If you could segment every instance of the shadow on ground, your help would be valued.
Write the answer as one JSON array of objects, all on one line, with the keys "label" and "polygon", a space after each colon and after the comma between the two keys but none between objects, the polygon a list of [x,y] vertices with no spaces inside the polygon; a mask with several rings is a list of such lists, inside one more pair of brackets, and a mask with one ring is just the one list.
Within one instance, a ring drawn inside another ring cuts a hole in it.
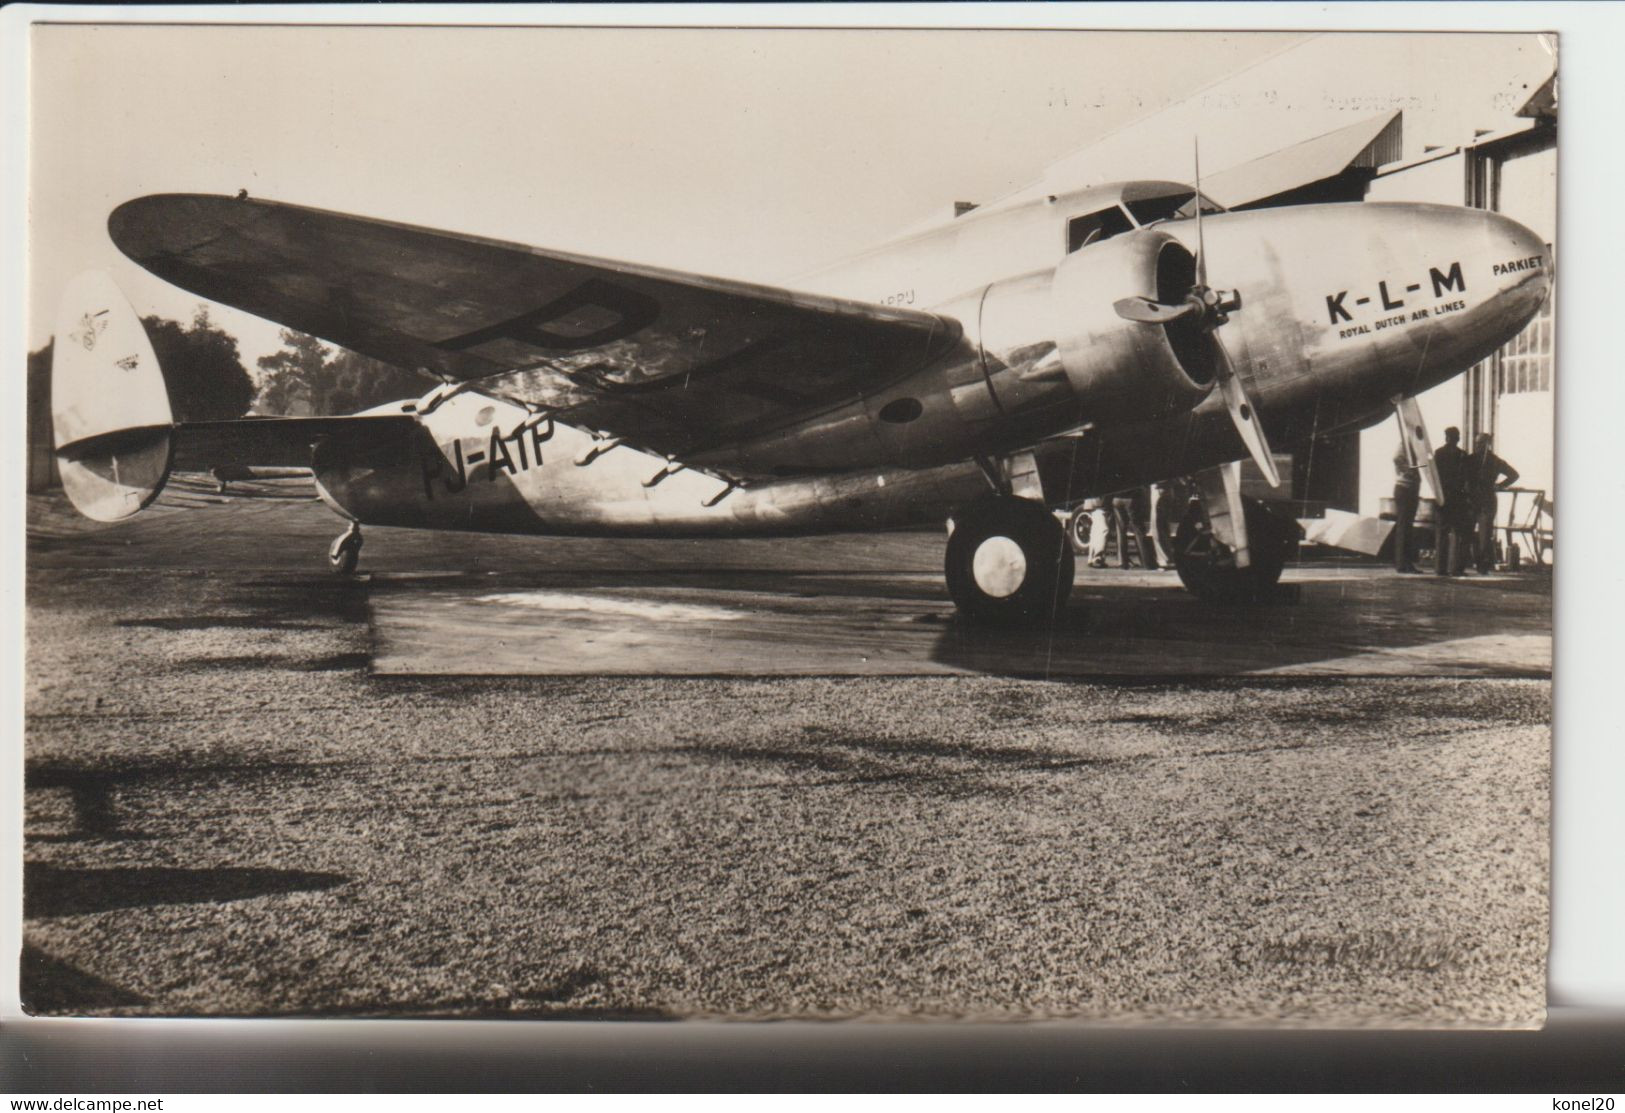
[{"label": "shadow on ground", "polygon": [[706,675],[710,676],[975,674],[1037,678],[1214,678],[1250,675],[1339,675],[1548,677],[1551,669],[1551,603],[1549,578],[1505,576],[1463,582],[1396,576],[1381,568],[1305,566],[1291,570],[1273,602],[1245,606],[1211,603],[1184,591],[1175,575],[1142,572],[1081,576],[1068,609],[1053,623],[1000,628],[959,618],[938,578],[912,572],[742,571],[718,569],[483,574],[426,578],[379,575],[369,583],[374,675]]},{"label": "shadow on ground", "polygon": [[113,910],[174,904],[218,903],[293,892],[326,890],[345,883],[349,879],[336,873],[245,867],[190,869],[160,867],[81,869],[28,861],[24,869],[24,918],[40,918],[97,913]]},{"label": "shadow on ground", "polygon": [[140,1007],[148,1002],[142,996],[87,973],[46,953],[33,945],[24,943],[21,954],[19,996],[22,1008],[31,1015],[55,1015]]}]

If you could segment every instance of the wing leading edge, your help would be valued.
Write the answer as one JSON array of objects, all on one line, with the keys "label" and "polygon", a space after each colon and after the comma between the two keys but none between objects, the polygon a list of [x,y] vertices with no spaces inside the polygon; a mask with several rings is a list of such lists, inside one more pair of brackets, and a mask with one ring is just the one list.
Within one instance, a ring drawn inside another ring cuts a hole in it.
[{"label": "wing leading edge", "polygon": [[960,337],[957,323],[928,314],[593,258],[279,203],[204,195],[154,195],[126,202],[109,219],[110,236],[128,257],[174,285],[380,359],[486,387],[554,410],[573,424],[610,433],[647,449],[678,457],[721,448],[884,387],[936,358]]}]

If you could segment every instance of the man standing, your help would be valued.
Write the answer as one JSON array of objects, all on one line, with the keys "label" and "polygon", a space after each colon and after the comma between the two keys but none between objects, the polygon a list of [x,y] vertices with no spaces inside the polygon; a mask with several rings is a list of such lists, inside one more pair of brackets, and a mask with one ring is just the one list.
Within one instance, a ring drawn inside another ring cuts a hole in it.
[{"label": "man standing", "polygon": [[1473,508],[1468,486],[1468,455],[1459,447],[1460,431],[1456,426],[1445,429],[1445,444],[1434,453],[1435,470],[1439,486],[1440,505],[1436,507],[1435,518],[1436,533],[1435,554],[1436,573],[1442,576],[1459,575],[1465,572],[1467,539],[1473,516]]},{"label": "man standing", "polygon": [[1474,517],[1472,525],[1475,563],[1479,573],[1486,574],[1494,568],[1494,520],[1498,505],[1497,493],[1516,483],[1520,473],[1491,451],[1492,439],[1488,433],[1480,433],[1475,439],[1475,449],[1468,462],[1467,479]]},{"label": "man standing", "polygon": [[1082,510],[1089,515],[1090,526],[1087,563],[1090,568],[1100,569],[1105,567],[1105,558],[1110,532],[1107,512],[1109,500],[1097,497],[1086,500],[1083,504]]},{"label": "man standing", "polygon": [[1420,571],[1412,562],[1412,530],[1420,496],[1420,465],[1412,461],[1408,446],[1402,438],[1393,459],[1395,470],[1395,480],[1393,496],[1395,524],[1393,532],[1395,569],[1397,573],[1416,573]]},{"label": "man standing", "polygon": [[1131,564],[1127,543],[1132,536],[1142,567],[1154,570],[1158,567],[1158,559],[1149,546],[1141,524],[1146,504],[1144,489],[1117,494],[1112,498],[1111,503],[1118,544],[1119,567],[1129,569]]}]

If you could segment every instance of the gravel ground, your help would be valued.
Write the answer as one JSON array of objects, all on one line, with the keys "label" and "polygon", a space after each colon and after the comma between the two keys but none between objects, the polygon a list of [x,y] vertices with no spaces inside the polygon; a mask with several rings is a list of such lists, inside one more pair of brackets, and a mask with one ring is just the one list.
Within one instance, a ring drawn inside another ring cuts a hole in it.
[{"label": "gravel ground", "polygon": [[799,679],[389,678],[369,676],[368,586],[292,571],[277,537],[234,573],[120,547],[118,533],[43,534],[29,569],[24,997],[37,1012],[136,1015],[352,1015],[641,1018],[736,1017],[1068,1018],[1310,1024],[1531,1025],[1543,1017],[1547,915],[1549,680],[1333,679],[1138,684],[1020,681],[991,677]]}]

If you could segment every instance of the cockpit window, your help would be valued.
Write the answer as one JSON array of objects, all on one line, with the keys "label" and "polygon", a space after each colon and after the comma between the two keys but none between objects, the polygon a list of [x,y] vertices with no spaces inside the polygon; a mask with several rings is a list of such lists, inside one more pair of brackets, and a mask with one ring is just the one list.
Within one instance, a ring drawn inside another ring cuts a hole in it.
[{"label": "cockpit window", "polygon": [[[1194,216],[1197,194],[1192,191],[1124,203],[1139,225],[1144,226],[1167,219],[1180,219]],[[1208,197],[1201,196],[1201,210],[1205,215],[1225,211]]]},{"label": "cockpit window", "polygon": [[1067,224],[1068,232],[1067,253],[1072,253],[1090,244],[1130,230],[1135,227],[1122,210],[1114,207],[1087,215],[1073,218]]}]

